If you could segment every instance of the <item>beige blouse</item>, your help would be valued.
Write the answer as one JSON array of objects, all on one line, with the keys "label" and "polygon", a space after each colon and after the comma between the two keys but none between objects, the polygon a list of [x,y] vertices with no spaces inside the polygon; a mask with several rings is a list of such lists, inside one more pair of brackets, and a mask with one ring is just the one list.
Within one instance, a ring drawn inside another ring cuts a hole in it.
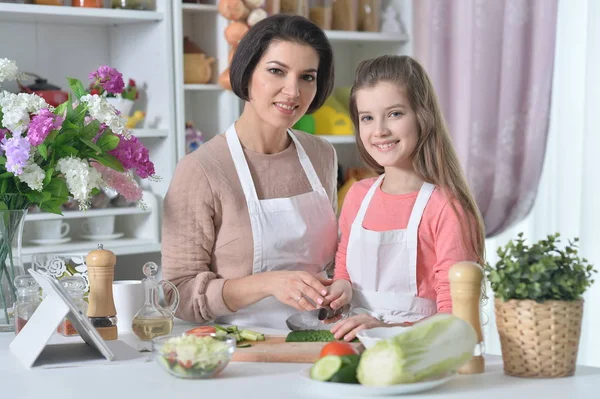
[{"label": "beige blouse", "polygon": [[[225,280],[244,277],[252,274],[253,250],[253,239],[247,205],[224,133],[217,136],[180,160],[177,166],[164,202],[162,232],[162,265],[163,277],[176,284],[181,297],[176,316],[185,320],[202,323],[231,313],[223,299],[222,291]],[[300,195],[312,190],[299,161],[293,141],[288,148],[278,154],[262,154],[243,149],[249,166],[259,199],[284,198]],[[322,138],[296,131],[296,135],[306,152],[330,198],[333,211],[337,212],[337,158],[333,146]]]}]

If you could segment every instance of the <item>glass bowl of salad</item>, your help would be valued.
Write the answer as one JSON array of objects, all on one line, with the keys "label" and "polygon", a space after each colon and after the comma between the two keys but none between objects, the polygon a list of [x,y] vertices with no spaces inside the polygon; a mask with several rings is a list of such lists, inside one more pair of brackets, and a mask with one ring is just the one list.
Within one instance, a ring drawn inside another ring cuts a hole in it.
[{"label": "glass bowl of salad", "polygon": [[235,338],[225,335],[208,334],[199,336],[198,335],[169,335],[158,337],[152,340],[152,350],[155,361],[164,369],[175,377],[189,379],[204,379],[216,377],[229,363],[236,348],[236,342]]}]

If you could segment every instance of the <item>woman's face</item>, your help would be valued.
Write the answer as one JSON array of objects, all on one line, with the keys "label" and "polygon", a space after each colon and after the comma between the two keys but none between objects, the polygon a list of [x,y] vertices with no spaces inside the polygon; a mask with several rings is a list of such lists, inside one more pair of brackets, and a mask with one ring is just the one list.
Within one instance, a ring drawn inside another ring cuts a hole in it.
[{"label": "woman's face", "polygon": [[318,54],[311,46],[288,41],[273,41],[269,46],[258,63],[250,79],[249,88],[250,105],[253,107],[259,118],[272,127],[286,129],[294,125],[305,113],[315,97],[317,89],[316,81],[319,62]]}]

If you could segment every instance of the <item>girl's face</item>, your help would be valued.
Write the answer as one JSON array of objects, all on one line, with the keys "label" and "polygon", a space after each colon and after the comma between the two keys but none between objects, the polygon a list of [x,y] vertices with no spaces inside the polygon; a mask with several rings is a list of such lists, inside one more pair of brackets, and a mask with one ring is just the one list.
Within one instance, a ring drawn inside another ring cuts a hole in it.
[{"label": "girl's face", "polygon": [[416,115],[412,109],[403,89],[392,83],[386,82],[379,82],[375,86],[363,88],[356,92],[356,104],[358,113],[360,138],[366,150],[373,159],[383,167],[412,168],[412,155],[416,147],[418,136],[418,128]]},{"label": "girl's face", "polygon": [[249,86],[250,104],[261,119],[272,127],[287,129],[294,125],[307,110],[315,97],[317,88],[316,81],[319,62],[318,53],[310,46],[288,41],[273,41],[269,46],[258,63],[252,75]]}]

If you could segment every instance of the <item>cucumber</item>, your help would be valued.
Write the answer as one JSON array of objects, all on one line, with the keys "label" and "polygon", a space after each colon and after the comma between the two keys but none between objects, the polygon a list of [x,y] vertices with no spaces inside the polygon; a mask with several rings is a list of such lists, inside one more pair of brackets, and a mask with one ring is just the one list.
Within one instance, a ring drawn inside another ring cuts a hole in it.
[{"label": "cucumber", "polygon": [[[304,330],[300,331],[293,331],[288,334],[286,338],[286,342],[329,342],[336,341],[335,337],[330,331],[326,330]],[[357,338],[350,342],[358,342]]]},{"label": "cucumber", "polygon": [[249,330],[243,329],[245,330],[241,330],[239,335],[242,340],[255,341],[260,341],[265,340],[264,334],[259,333]]},{"label": "cucumber", "polygon": [[359,384],[357,377],[357,370],[359,363],[360,359],[360,355],[346,355],[341,357],[342,362],[342,366],[329,380],[330,382],[334,382],[355,384]]},{"label": "cucumber", "polygon": [[327,381],[341,369],[343,365],[342,359],[337,356],[325,356],[314,363],[310,371],[310,377],[315,380],[322,381]]},{"label": "cucumber", "polygon": [[328,342],[335,341],[335,337],[330,331],[324,330],[306,330],[302,331],[294,331],[289,333],[286,338],[286,342]]}]

